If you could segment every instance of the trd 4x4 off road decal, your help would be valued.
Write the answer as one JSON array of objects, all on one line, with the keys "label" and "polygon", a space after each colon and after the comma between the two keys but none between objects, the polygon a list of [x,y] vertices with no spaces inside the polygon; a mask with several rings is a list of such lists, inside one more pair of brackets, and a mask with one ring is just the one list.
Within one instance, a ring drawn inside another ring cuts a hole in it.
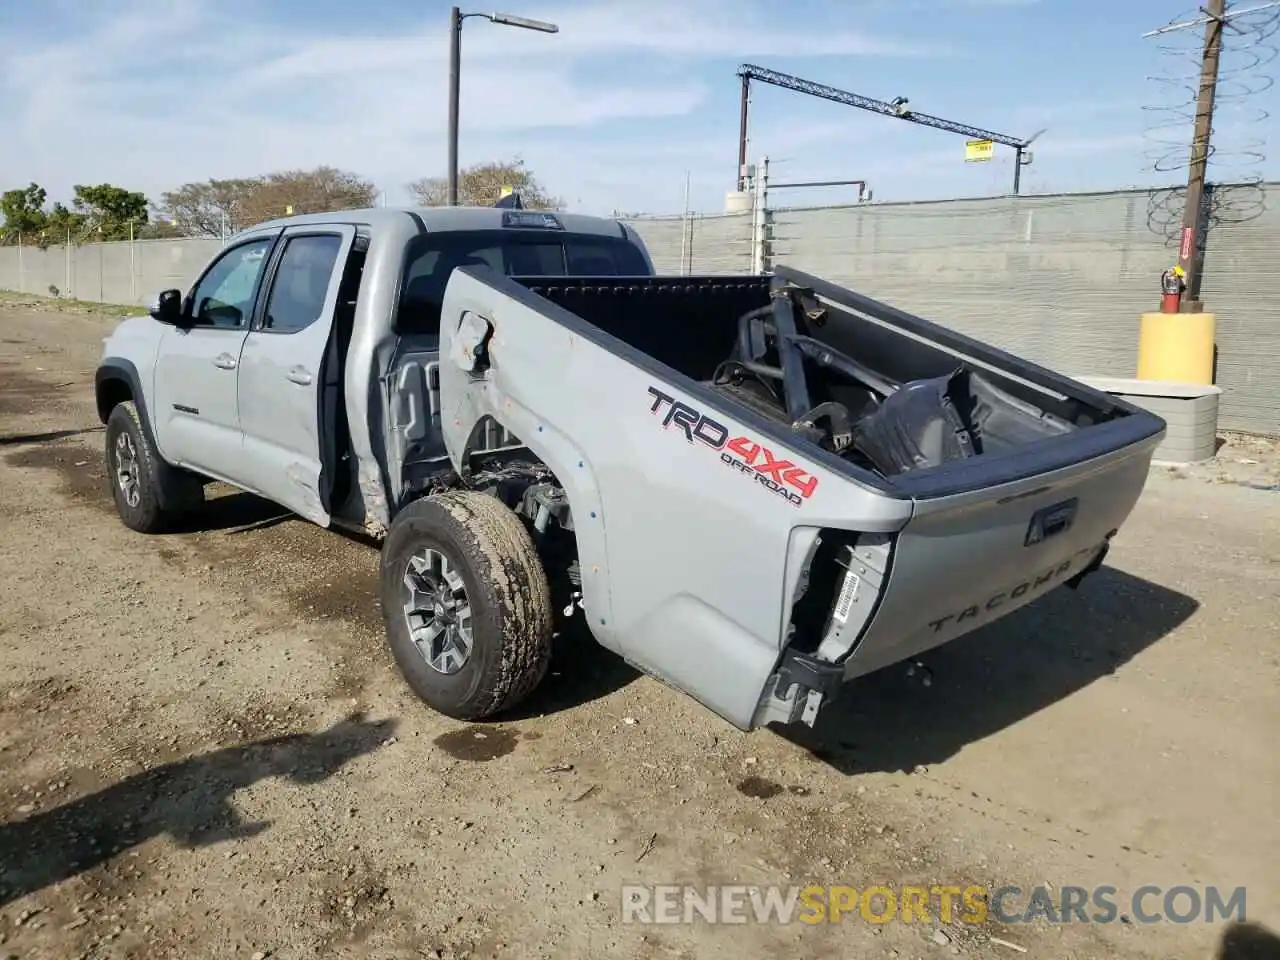
[{"label": "trd 4x4 off road decal", "polygon": [[798,507],[816,491],[819,479],[789,459],[778,456],[765,445],[746,436],[734,435],[727,427],[690,406],[651,386],[647,390],[652,399],[650,413],[661,414],[664,429],[678,428],[689,443],[699,442],[719,452],[721,462],[743,474],[752,477],[764,487],[785,498]]}]

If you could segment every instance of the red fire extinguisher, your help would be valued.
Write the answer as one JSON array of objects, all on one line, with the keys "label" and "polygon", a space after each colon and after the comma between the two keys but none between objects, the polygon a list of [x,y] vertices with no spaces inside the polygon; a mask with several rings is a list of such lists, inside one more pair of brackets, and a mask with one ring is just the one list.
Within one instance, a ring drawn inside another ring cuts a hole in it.
[{"label": "red fire extinguisher", "polygon": [[1180,302],[1182,293],[1185,288],[1184,280],[1185,272],[1180,265],[1176,265],[1162,272],[1161,281],[1162,292],[1161,313],[1178,313],[1180,309]]}]

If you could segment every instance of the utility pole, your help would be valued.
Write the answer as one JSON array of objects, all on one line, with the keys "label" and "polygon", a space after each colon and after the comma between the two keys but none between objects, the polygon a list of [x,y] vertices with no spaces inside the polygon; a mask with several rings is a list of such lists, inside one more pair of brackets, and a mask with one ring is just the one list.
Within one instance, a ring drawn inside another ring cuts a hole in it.
[{"label": "utility pole", "polygon": [[1182,305],[1182,312],[1200,313],[1203,307],[1200,297],[1200,249],[1203,241],[1200,230],[1213,112],[1219,68],[1227,0],[1209,0],[1203,8],[1206,18],[1202,66],[1193,139],[1190,152],[1189,172],[1178,262],[1188,296]]}]

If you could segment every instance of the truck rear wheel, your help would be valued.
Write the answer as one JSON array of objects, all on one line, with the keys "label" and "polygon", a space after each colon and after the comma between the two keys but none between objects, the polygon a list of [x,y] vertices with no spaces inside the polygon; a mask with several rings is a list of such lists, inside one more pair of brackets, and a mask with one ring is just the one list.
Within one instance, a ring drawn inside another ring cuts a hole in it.
[{"label": "truck rear wheel", "polygon": [[524,699],[544,677],[550,658],[553,625],[551,596],[547,578],[530,535],[519,518],[495,497],[467,491],[449,491],[411,503],[395,517],[382,547],[380,567],[381,604],[388,643],[399,668],[415,694],[434,709],[455,719],[477,720],[510,708]]}]

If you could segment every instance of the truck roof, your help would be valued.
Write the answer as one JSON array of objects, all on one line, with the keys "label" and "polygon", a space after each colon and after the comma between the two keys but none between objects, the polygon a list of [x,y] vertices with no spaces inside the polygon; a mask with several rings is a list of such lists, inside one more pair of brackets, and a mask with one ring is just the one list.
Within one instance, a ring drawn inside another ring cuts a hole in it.
[{"label": "truck roof", "polygon": [[[503,229],[504,215],[514,211],[490,207],[468,206],[443,207],[387,206],[344,210],[322,213],[293,215],[255,224],[251,230],[314,223],[360,223],[375,227],[409,216],[417,218],[423,232],[440,232]],[[554,211],[545,211],[553,214],[567,232],[625,238],[626,234],[619,219]],[[527,215],[542,212],[525,210],[518,212]]]}]

